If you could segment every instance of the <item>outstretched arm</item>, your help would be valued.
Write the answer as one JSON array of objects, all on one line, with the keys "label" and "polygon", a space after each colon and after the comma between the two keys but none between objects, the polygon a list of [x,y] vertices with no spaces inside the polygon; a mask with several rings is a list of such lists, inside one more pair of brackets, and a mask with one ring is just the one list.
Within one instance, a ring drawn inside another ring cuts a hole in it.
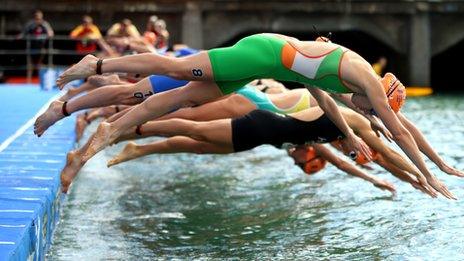
[{"label": "outstretched arm", "polygon": [[414,188],[419,190],[431,196],[431,197],[435,197],[438,195],[434,192],[432,192],[428,190],[423,186],[412,176],[402,169],[398,168],[395,164],[388,161],[383,158],[382,155],[379,155],[375,162],[389,172],[399,179],[403,181],[411,184]]},{"label": "outstretched arm", "polygon": [[423,153],[431,160],[444,172],[448,174],[457,176],[464,177],[464,172],[456,169],[453,167],[448,165],[438,154],[432,147],[428,142],[422,132],[408,119],[400,112],[396,114],[400,120],[403,124],[409,131],[412,135],[418,146],[421,152]]},{"label": "outstretched arm", "polygon": [[411,134],[402,124],[389,105],[381,84],[371,72],[366,70],[359,70],[358,74],[359,80],[362,84],[361,86],[366,86],[364,89],[375,111],[379,117],[392,134],[394,139],[394,140],[424,175],[426,177],[426,181],[422,179],[418,180],[423,184],[428,183],[436,190],[448,198],[453,199],[457,198],[448,190],[446,186],[442,183],[429,171]]},{"label": "outstretched arm", "polygon": [[338,94],[332,93],[334,94],[330,94],[330,96],[346,105],[349,108],[364,116],[365,118],[369,120],[371,124],[371,128],[376,132],[377,136],[381,137],[379,136],[381,132],[387,140],[391,142],[393,138],[391,134],[379,120],[378,118],[370,114],[365,113],[354,105],[351,99],[352,94]]},{"label": "outstretched arm", "polygon": [[[370,129],[369,124],[366,120],[359,115],[352,113],[349,117],[350,124],[359,136],[374,150],[380,154],[381,158],[386,159],[382,161],[375,161],[383,167],[390,171],[394,175],[398,177],[402,180],[411,183],[414,187],[421,186],[423,191],[427,191],[427,195],[428,194],[436,198],[436,194],[432,188],[426,184],[420,184],[415,180],[409,179],[405,179],[401,178],[401,173],[398,171],[405,172],[403,171],[410,173],[415,176],[419,179],[422,177],[419,171],[410,163],[394,150],[384,144],[382,140]],[[380,164],[381,163],[388,162],[388,166],[385,164]]]},{"label": "outstretched arm", "polygon": [[326,114],[343,133],[344,134],[350,148],[360,152],[365,155],[370,160],[372,156],[368,147],[362,140],[355,135],[342,116],[337,105],[333,99],[325,92],[317,88],[306,86],[310,92],[317,101],[319,105]]},{"label": "outstretched arm", "polygon": [[375,186],[381,189],[390,191],[393,195],[396,191],[394,185],[390,183],[375,176],[366,173],[354,165],[340,158],[325,147],[320,144],[315,144],[313,146],[319,155],[335,166],[339,169],[345,172],[350,175],[363,179],[371,183]]}]

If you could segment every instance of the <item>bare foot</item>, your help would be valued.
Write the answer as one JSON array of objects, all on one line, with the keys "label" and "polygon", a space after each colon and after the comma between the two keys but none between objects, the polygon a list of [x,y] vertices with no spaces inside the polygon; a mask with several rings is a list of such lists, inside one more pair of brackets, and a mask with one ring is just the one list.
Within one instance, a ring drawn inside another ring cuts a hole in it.
[{"label": "bare foot", "polygon": [[88,82],[93,85],[97,87],[99,87],[107,85],[116,85],[123,84],[123,82],[122,82],[117,74],[111,74],[109,75],[95,75],[88,77]]},{"label": "bare foot", "polygon": [[68,83],[74,80],[78,79],[82,79],[92,75],[96,74],[96,63],[98,59],[94,56],[89,54],[90,55],[87,55],[76,64],[71,67],[64,72],[57,80],[57,84],[60,89],[61,89]]},{"label": "bare foot", "polygon": [[142,155],[138,149],[138,145],[134,142],[129,142],[119,154],[108,161],[107,166],[110,167],[117,164],[134,159],[139,157],[142,156]]},{"label": "bare foot", "polygon": [[83,113],[77,116],[75,127],[76,138],[76,142],[80,140],[84,132],[84,131],[88,124],[86,119],[86,115],[87,114]]},{"label": "bare foot", "polygon": [[84,160],[83,162],[80,154],[76,151],[72,151],[67,154],[67,160],[66,165],[63,169],[61,173],[61,178],[62,192],[66,194],[72,182],[75,177],[84,164]]},{"label": "bare foot", "polygon": [[64,114],[63,116],[62,111],[63,102],[57,100],[52,102],[47,110],[41,115],[37,118],[34,124],[34,133],[39,137],[52,125],[61,119],[64,118]]},{"label": "bare foot", "polygon": [[117,136],[110,123],[104,122],[102,122],[98,127],[90,144],[88,148],[84,154],[83,159],[85,161],[87,161],[97,153],[102,150],[114,141],[117,137]]},{"label": "bare foot", "polygon": [[414,181],[412,182],[411,183],[411,184],[414,188],[419,190],[426,194],[430,195],[432,198],[436,198],[437,196],[432,193],[428,190],[427,189],[426,187],[422,186],[419,182],[415,181]]},{"label": "bare foot", "polygon": [[70,87],[67,91],[66,94],[65,94],[59,98],[59,100],[65,102],[63,101],[67,101],[69,100],[73,97],[77,95],[79,92],[77,88]]}]

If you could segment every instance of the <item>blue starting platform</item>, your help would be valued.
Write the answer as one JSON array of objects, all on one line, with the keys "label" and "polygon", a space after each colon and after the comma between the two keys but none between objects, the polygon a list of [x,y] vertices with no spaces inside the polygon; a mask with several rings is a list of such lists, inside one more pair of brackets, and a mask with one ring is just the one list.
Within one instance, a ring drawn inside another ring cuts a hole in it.
[{"label": "blue starting platform", "polygon": [[50,246],[53,232],[59,218],[60,198],[60,172],[65,163],[67,153],[73,146],[75,140],[74,127],[75,118],[71,116],[53,125],[40,139],[33,134],[33,123],[39,111],[44,109],[47,102],[52,100],[58,93],[57,91],[42,91],[38,86],[32,85],[23,86],[13,85],[0,85],[0,260],[43,260],[47,250]]}]

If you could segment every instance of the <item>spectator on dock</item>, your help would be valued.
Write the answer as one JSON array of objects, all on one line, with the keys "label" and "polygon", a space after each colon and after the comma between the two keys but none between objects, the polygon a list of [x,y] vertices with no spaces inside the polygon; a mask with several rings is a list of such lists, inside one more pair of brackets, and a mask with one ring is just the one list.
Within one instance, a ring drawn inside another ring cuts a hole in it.
[{"label": "spectator on dock", "polygon": [[70,33],[70,37],[74,39],[84,39],[84,38],[93,40],[101,38],[102,36],[98,27],[93,23],[93,18],[88,15],[84,15],[82,19],[82,24],[78,26]]},{"label": "spectator on dock", "polygon": [[169,33],[166,27],[166,22],[162,19],[157,19],[154,23],[154,32],[156,36],[156,40],[155,47],[158,51],[159,52],[164,52],[168,50]]},{"label": "spectator on dock", "polygon": [[54,32],[51,26],[48,22],[43,19],[43,12],[37,9],[34,13],[34,18],[26,24],[22,33],[18,36],[21,38],[31,38],[32,40],[27,42],[27,54],[28,52],[27,61],[27,76],[29,80],[33,76],[34,70],[38,69],[42,64],[46,53],[44,50],[48,41],[46,40],[54,36]]},{"label": "spectator on dock", "polygon": [[[117,34],[115,33],[109,38],[108,42],[118,50],[122,53],[126,52],[145,53],[152,52],[150,53],[166,52],[167,49],[166,40],[169,35],[167,32],[163,32],[161,28],[163,28],[156,24],[159,20],[156,15],[152,15],[148,19],[145,32],[144,32],[143,36],[136,37],[136,34],[132,34],[128,37],[129,33],[121,33]],[[161,45],[166,47],[160,50],[156,47]]]},{"label": "spectator on dock", "polygon": [[120,22],[113,24],[109,30],[108,29],[107,35],[111,37],[128,37],[139,38],[140,34],[136,27],[133,25],[131,20],[126,18],[127,19],[124,19]]},{"label": "spectator on dock", "polygon": [[102,38],[101,32],[97,26],[93,23],[93,19],[90,16],[86,15],[82,19],[82,24],[78,25],[76,28],[71,31],[70,36],[72,39],[76,39],[80,40],[76,45],[76,49],[80,52],[86,52],[88,53],[96,51],[97,47],[96,41]]},{"label": "spectator on dock", "polygon": [[142,40],[145,44],[150,45],[149,51],[160,53],[164,53],[169,49],[168,43],[169,37],[169,33],[166,28],[166,23],[163,19],[159,19],[155,14],[149,17],[147,22],[146,29],[143,35]]},{"label": "spectator on dock", "polygon": [[146,29],[143,35],[143,40],[147,43],[153,46],[155,46],[157,39],[157,37],[155,31],[155,23],[158,19],[159,18],[155,15],[151,15],[153,16],[150,16],[147,22]]},{"label": "spectator on dock", "polygon": [[387,58],[383,56],[381,56],[377,61],[377,62],[372,65],[373,68],[376,73],[380,76],[382,76],[385,69],[387,65]]},{"label": "spectator on dock", "polygon": [[34,13],[34,18],[26,24],[24,28],[21,36],[25,37],[30,36],[28,37],[41,38],[47,38],[52,37],[54,36],[54,32],[51,26],[48,22],[43,19],[43,15],[42,11],[38,10],[37,9]]},{"label": "spectator on dock", "polygon": [[114,24],[110,28],[107,33],[107,37],[108,43],[116,49],[118,53],[123,54],[131,51],[131,44],[134,40],[138,40],[142,37],[139,32],[129,19],[123,19],[122,21]]},{"label": "spectator on dock", "polygon": [[81,40],[76,43],[76,50],[81,53],[91,53],[97,51],[97,44],[105,52],[106,52],[108,56],[113,56],[114,52],[108,44],[104,40],[98,27],[93,23],[93,19],[88,15],[84,15],[82,19],[82,24],[78,25],[76,28],[71,31],[70,36],[73,39]]}]

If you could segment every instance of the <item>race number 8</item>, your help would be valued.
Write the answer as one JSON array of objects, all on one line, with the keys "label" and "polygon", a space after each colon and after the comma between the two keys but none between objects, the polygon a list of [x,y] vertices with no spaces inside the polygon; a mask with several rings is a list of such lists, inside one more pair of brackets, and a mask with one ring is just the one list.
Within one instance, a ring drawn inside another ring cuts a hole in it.
[{"label": "race number 8", "polygon": [[200,77],[204,74],[203,73],[201,69],[193,69],[192,72],[193,76]]}]

